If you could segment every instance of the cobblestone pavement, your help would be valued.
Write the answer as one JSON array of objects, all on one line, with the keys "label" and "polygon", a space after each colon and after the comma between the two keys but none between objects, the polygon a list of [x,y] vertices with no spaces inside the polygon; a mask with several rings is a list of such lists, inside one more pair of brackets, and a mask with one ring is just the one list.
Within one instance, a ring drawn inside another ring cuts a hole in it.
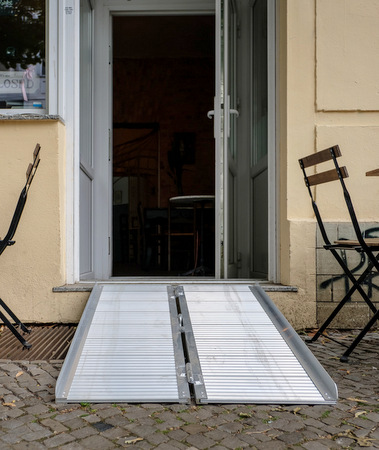
[{"label": "cobblestone pavement", "polygon": [[[338,385],[340,399],[336,405],[309,406],[303,405],[207,405],[203,406],[170,404],[55,404],[54,393],[56,379],[62,365],[61,361],[37,361],[33,362],[0,360],[0,449],[43,449],[47,448],[104,450],[116,448],[173,450],[178,449],[283,449],[302,448],[311,450],[329,448],[379,448],[379,366],[378,355],[379,333],[372,333],[359,345],[346,364],[339,362],[343,347],[323,338],[309,347]],[[348,339],[348,334],[332,333]]]}]

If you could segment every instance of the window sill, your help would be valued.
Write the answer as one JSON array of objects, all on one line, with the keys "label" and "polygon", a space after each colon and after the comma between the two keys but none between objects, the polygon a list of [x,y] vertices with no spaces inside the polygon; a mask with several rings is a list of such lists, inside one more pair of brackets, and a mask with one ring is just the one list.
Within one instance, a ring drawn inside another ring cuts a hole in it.
[{"label": "window sill", "polygon": [[23,121],[59,121],[63,123],[64,125],[64,120],[58,115],[54,115],[34,113],[20,113],[4,114],[0,113],[0,120]]}]

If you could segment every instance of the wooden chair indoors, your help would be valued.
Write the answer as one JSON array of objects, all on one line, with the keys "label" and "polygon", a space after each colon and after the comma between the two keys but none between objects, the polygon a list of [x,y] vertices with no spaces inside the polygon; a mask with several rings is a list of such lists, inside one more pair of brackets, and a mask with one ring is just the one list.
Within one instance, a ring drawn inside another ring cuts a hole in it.
[{"label": "wooden chair indoors", "polygon": [[[20,194],[12,220],[4,239],[0,240],[0,256],[5,249],[15,243],[13,239],[17,228],[26,202],[29,189],[40,161],[40,145],[37,144],[33,153],[33,162],[29,164],[26,174],[26,182]],[[0,311],[0,320],[2,320],[4,324],[22,344],[24,347],[29,349],[31,346],[16,329],[17,326],[25,333],[30,333],[30,331],[17,317],[1,298],[0,300],[0,306],[4,311]],[[16,328],[4,313],[4,312],[15,322]]]},{"label": "wooden chair indoors", "polygon": [[[365,238],[358,221],[356,215],[350,195],[346,187],[344,179],[348,177],[346,166],[340,167],[337,160],[341,155],[340,147],[337,145],[299,159],[299,163],[304,175],[304,179],[309,193],[316,218],[324,243],[323,247],[332,254],[352,284],[351,288],[341,300],[310,341],[314,342],[321,336],[332,321],[350,299],[354,292],[358,292],[374,314],[363,329],[347,348],[341,357],[341,361],[346,362],[351,353],[379,318],[379,312],[362,287],[372,275],[372,271],[379,272],[378,252],[379,248],[379,238]],[[337,240],[331,243],[311,188],[322,183],[328,183],[333,181],[339,181],[354,232],[355,238],[351,240]],[[358,252],[367,260],[367,268],[360,274],[353,275],[340,251],[349,251]],[[333,169],[317,173],[313,171],[316,166],[327,161],[332,161],[334,165]],[[312,174],[306,172],[310,167]]]}]

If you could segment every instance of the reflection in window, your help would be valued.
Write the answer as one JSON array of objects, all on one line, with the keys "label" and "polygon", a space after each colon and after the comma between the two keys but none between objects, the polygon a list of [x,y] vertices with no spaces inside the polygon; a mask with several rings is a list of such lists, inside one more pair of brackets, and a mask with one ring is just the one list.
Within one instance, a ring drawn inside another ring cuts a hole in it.
[{"label": "reflection in window", "polygon": [[45,43],[45,0],[0,0],[0,109],[35,109],[46,108]]}]

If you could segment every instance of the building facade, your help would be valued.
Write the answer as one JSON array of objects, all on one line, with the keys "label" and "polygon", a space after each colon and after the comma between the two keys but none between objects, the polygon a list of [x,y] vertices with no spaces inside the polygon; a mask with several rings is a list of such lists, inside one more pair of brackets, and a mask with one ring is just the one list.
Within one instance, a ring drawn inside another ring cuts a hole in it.
[{"label": "building facade", "polygon": [[[15,237],[16,245],[3,252],[0,261],[3,282],[1,296],[25,322],[78,322],[94,282],[174,283],[185,282],[261,282],[269,286],[271,297],[295,328],[313,327],[329,312],[348,284],[321,246],[313,213],[297,159],[325,147],[339,144],[350,175],[349,186],[359,217],[372,237],[378,233],[376,199],[378,180],[364,173],[379,166],[379,117],[378,0],[151,0],[14,0],[0,2],[0,21],[4,36],[0,45],[0,131],[2,146],[0,188],[3,198],[0,225],[5,235],[23,184],[24,171],[37,141],[41,146],[41,161]],[[351,237],[347,213],[338,199],[321,187],[316,192],[318,202],[326,201],[324,219],[338,237]],[[337,324],[342,327],[365,322],[368,311],[360,301],[351,302]],[[375,302],[375,277],[367,288]],[[192,202],[177,207],[178,196]],[[359,259],[348,263],[360,270]]]}]

